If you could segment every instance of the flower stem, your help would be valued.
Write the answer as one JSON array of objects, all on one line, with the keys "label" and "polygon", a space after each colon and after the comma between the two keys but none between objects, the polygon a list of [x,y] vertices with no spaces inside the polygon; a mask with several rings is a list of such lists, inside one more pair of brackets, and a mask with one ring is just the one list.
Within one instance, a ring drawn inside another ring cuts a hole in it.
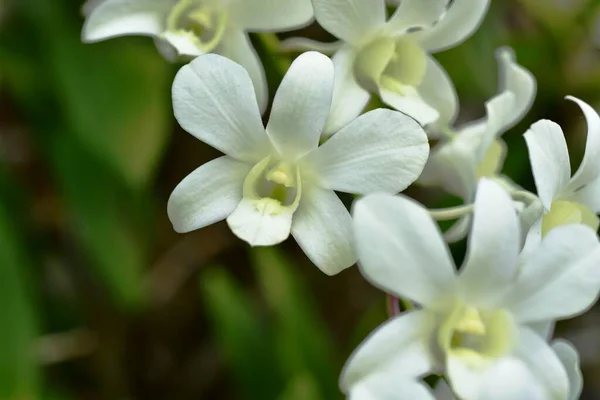
[{"label": "flower stem", "polygon": [[442,209],[430,209],[429,212],[432,217],[436,220],[440,221],[456,219],[473,212],[474,206],[473,204],[467,204],[459,206]]},{"label": "flower stem", "polygon": [[396,297],[392,295],[386,294],[388,317],[392,318],[400,314],[401,310],[400,307],[399,298]]}]

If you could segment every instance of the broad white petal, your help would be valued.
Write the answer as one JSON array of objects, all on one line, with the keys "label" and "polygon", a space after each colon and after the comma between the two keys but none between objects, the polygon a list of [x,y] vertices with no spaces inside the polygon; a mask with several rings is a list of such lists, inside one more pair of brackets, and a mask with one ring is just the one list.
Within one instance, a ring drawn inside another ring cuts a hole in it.
[{"label": "broad white petal", "polygon": [[396,376],[386,372],[377,374],[373,374],[363,381],[353,387],[349,394],[349,400],[436,400],[428,386],[418,380],[406,378],[402,376]]},{"label": "broad white petal", "polygon": [[595,301],[600,290],[600,246],[596,233],[586,226],[573,224],[552,229],[544,238],[541,244],[536,250],[531,252],[520,269],[520,274],[512,289],[505,296],[505,307],[512,310],[517,320],[526,323],[565,318],[581,313]]},{"label": "broad white petal", "polygon": [[482,386],[485,381],[484,378],[490,367],[484,368],[480,366],[473,368],[461,358],[450,355],[446,361],[446,368],[445,375],[452,389],[459,399],[466,400],[479,400],[479,395]]},{"label": "broad white petal", "polygon": [[586,206],[590,209],[596,214],[600,213],[600,176],[596,179],[584,187],[573,194],[572,196],[574,200]]},{"label": "broad white petal", "polygon": [[534,381],[537,381],[545,390],[545,396],[541,399],[567,399],[569,391],[569,382],[566,370],[556,354],[546,341],[532,330],[525,326],[520,326],[519,330],[518,345],[514,352],[515,357],[517,357],[526,364],[528,369],[535,378]]},{"label": "broad white petal", "polygon": [[501,186],[493,181],[484,178],[479,181],[475,202],[472,230],[468,242],[468,251],[464,267],[461,270],[459,280],[467,297],[467,302],[473,302],[479,304],[492,302],[497,295],[505,291],[508,286],[513,282],[517,271],[517,262],[521,238],[519,230],[519,221],[511,198]]},{"label": "broad white petal", "polygon": [[512,92],[503,92],[486,102],[486,114],[485,131],[481,137],[476,156],[479,161],[483,160],[491,145],[501,134],[505,132],[504,128],[514,109],[515,97]]},{"label": "broad white petal", "polygon": [[514,101],[512,111],[505,116],[502,130],[505,131],[511,128],[523,118],[530,108],[535,98],[537,87],[535,77],[526,69],[516,63],[514,52],[511,48],[503,47],[498,50],[496,55],[500,66],[499,93],[510,92],[514,95]]},{"label": "broad white petal", "polygon": [[324,55],[316,52],[308,52],[299,56],[292,64],[288,70],[275,96],[269,121],[266,130],[274,146],[285,159],[295,159],[316,148],[328,117],[332,99],[334,80],[334,69],[331,60]]},{"label": "broad white petal", "polygon": [[553,199],[565,189],[570,179],[571,174],[569,157],[566,142],[562,130],[558,124],[548,120],[542,120],[533,124],[524,136],[528,147],[531,166],[538,194],[546,210],[550,210]]},{"label": "broad white petal", "polygon": [[427,137],[423,129],[412,119],[401,113],[385,109],[378,109],[362,115],[348,125],[317,149],[310,153],[303,161],[312,166],[324,186],[338,191],[364,194],[377,191],[384,191],[394,194],[403,190],[417,179],[423,169],[429,153],[429,147]]},{"label": "broad white petal", "polygon": [[554,341],[552,344],[552,348],[562,363],[567,373],[569,382],[569,395],[568,400],[579,400],[583,386],[583,380],[580,368],[579,357],[578,353],[575,347],[568,341],[559,339]]},{"label": "broad white petal", "polygon": [[581,164],[569,183],[568,190],[574,191],[588,184],[598,178],[600,174],[600,117],[596,111],[588,104],[572,96],[566,98],[577,103],[583,112],[588,126],[587,138],[584,156]]},{"label": "broad white petal", "polygon": [[310,0],[241,0],[233,2],[230,9],[232,19],[244,30],[255,31],[273,31],[292,30],[307,25],[312,21],[314,16],[312,6]]},{"label": "broad white petal", "polygon": [[397,92],[381,87],[380,86],[379,93],[382,101],[394,109],[402,112],[413,118],[423,126],[427,125],[436,121],[439,117],[439,112],[421,98],[420,97],[406,96]]},{"label": "broad white petal", "polygon": [[547,400],[546,389],[540,384],[524,362],[514,358],[504,358],[499,361],[484,375],[482,384],[477,399],[480,400]]},{"label": "broad white petal", "polygon": [[315,16],[320,25],[336,37],[350,43],[357,43],[363,40],[374,31],[385,23],[386,13],[384,1],[362,0],[312,0],[314,8]]},{"label": "broad white petal", "polygon": [[295,213],[292,225],[292,234],[300,246],[312,262],[327,275],[334,275],[351,266],[357,262],[353,241],[352,220],[350,214],[336,194],[330,190],[317,188],[304,189],[299,207]]},{"label": "broad white petal", "polygon": [[242,198],[242,191],[244,179],[251,169],[251,165],[239,162],[227,156],[223,156],[207,163],[198,168],[181,181],[174,190],[169,199],[167,207],[168,214],[176,232],[187,232],[198,229],[224,219],[234,210]]},{"label": "broad white petal", "polygon": [[425,102],[440,113],[436,123],[450,125],[454,123],[459,110],[458,96],[452,81],[443,67],[432,57],[428,55],[426,70],[424,78],[418,88],[418,93]]},{"label": "broad white petal", "polygon": [[441,21],[431,28],[415,33],[415,36],[423,48],[432,53],[438,52],[456,46],[471,36],[477,29],[483,20],[491,2],[490,0],[461,0],[459,1],[454,1]]},{"label": "broad white petal", "polygon": [[385,194],[371,194],[355,202],[353,210],[355,236],[360,270],[367,280],[383,290],[398,297],[405,297],[429,307],[434,307],[454,294],[456,283],[455,269],[449,251],[442,238],[438,227],[431,218],[427,210],[411,199],[401,196],[393,196]]},{"label": "broad white petal", "polygon": [[403,0],[388,22],[388,29],[397,34],[405,33],[410,28],[428,28],[441,19],[447,7],[449,0]]},{"label": "broad white petal", "polygon": [[279,47],[280,51],[317,51],[326,54],[332,54],[340,50],[344,43],[342,41],[322,42],[303,37],[293,37],[282,40]]},{"label": "broad white petal", "polygon": [[252,81],[254,87],[259,108],[262,114],[266,109],[268,104],[269,98],[268,88],[264,69],[262,63],[250,41],[247,33],[240,30],[230,29],[224,36],[217,51],[224,56],[236,62],[246,69]]},{"label": "broad white petal", "polygon": [[255,92],[250,77],[243,67],[224,57],[213,54],[207,54],[197,58],[179,70],[173,85],[173,104],[175,117],[184,129],[199,139],[228,155],[240,160],[257,162],[269,153],[270,149],[269,141],[264,129],[256,100]]},{"label": "broad white petal", "polygon": [[391,380],[401,378],[416,378],[430,371],[434,365],[433,355],[430,351],[429,347],[435,321],[432,316],[424,310],[407,312],[399,315],[381,325],[366,338],[350,357],[343,369],[340,380],[340,386],[344,392],[348,392],[355,386],[360,384],[374,374],[385,373]]},{"label": "broad white petal", "polygon": [[87,19],[83,27],[82,38],[83,42],[94,42],[114,37],[129,35],[134,35],[157,36],[165,30],[167,16],[174,3],[169,0],[106,0],[94,8]]},{"label": "broad white petal", "polygon": [[543,338],[548,341],[551,339],[554,332],[555,325],[555,321],[541,321],[539,322],[527,324],[530,328]]},{"label": "broad white petal", "polygon": [[332,134],[336,132],[360,115],[370,99],[371,94],[358,83],[355,76],[354,67],[356,56],[355,49],[350,46],[344,46],[333,56],[332,61],[334,65],[335,80],[333,97],[330,111],[325,130],[325,134]]},{"label": "broad white petal", "polygon": [[233,233],[239,238],[247,242],[252,246],[268,246],[280,243],[287,239],[290,233],[294,209],[290,207],[278,207],[277,211],[273,212],[273,209],[268,205],[261,204],[259,200],[243,198],[232,213],[227,219],[228,225]]}]

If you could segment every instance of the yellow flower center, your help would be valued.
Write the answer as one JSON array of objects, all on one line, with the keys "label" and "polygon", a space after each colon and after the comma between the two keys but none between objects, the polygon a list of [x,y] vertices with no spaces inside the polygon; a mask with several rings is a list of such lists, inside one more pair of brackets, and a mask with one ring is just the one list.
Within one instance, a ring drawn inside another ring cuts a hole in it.
[{"label": "yellow flower center", "polygon": [[504,154],[504,150],[502,145],[499,140],[495,140],[486,152],[482,161],[478,164],[476,168],[476,172],[477,178],[487,177],[490,178],[496,176],[500,168]]},{"label": "yellow flower center", "polygon": [[552,229],[559,226],[569,224],[584,224],[597,231],[600,225],[600,221],[598,217],[594,212],[584,205],[580,203],[569,201],[554,201],[549,212],[545,214],[542,220],[542,236],[544,236]]},{"label": "yellow flower center", "polygon": [[207,4],[200,0],[180,0],[173,8],[167,20],[167,31],[175,34],[188,36],[198,48],[205,52],[210,52],[218,45],[222,38],[227,24],[227,15],[222,9],[218,8],[211,4]]}]

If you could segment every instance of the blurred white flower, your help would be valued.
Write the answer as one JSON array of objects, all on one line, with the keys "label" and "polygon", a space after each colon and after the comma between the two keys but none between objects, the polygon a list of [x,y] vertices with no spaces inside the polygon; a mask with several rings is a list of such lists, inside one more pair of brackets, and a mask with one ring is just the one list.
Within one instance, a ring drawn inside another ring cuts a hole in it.
[{"label": "blurred white flower", "polygon": [[[481,179],[476,196],[473,225],[468,244],[468,252],[464,265],[457,271],[439,230],[426,209],[409,198],[375,193],[357,201],[353,212],[360,271],[371,283],[394,296],[408,299],[421,307],[390,319],[364,341],[347,362],[341,378],[341,388],[350,395],[365,389],[371,380],[388,381],[391,386],[400,379],[424,376],[431,372],[444,373],[456,395],[462,399],[515,399],[513,387],[488,398],[501,383],[510,381],[529,395],[541,394],[541,399],[568,399],[570,392],[568,369],[546,341],[547,327],[551,321],[571,317],[582,312],[594,303],[600,289],[600,244],[594,232],[586,226],[570,225],[553,230],[525,261],[520,258],[520,238],[518,220],[510,197],[500,185],[488,179]],[[517,367],[531,377],[515,383],[513,370]]]},{"label": "blurred white flower", "polygon": [[175,115],[182,127],[196,137],[226,154],[200,167],[183,180],[175,189],[168,202],[168,213],[176,231],[185,232],[197,229],[226,218],[230,228],[239,237],[252,245],[271,245],[284,241],[291,233],[309,258],[326,274],[334,274],[353,264],[356,259],[352,243],[352,224],[350,215],[334,191],[363,194],[376,191],[396,193],[404,189],[416,179],[421,172],[428,156],[429,148],[425,132],[414,120],[396,111],[379,109],[362,115],[322,145],[317,146],[330,109],[334,78],[332,61],[321,53],[309,52],[298,57],[290,67],[276,94],[268,124],[263,127],[250,79],[242,67],[225,58],[214,55],[203,55],[181,69],[174,81],[173,98]]},{"label": "blurred white flower", "polygon": [[[423,173],[419,179],[419,183],[438,186],[462,198],[467,203],[471,203],[474,199],[477,183],[481,177],[496,178],[502,167],[506,153],[506,144],[499,138],[522,119],[531,107],[536,94],[536,81],[532,74],[516,63],[513,51],[509,48],[500,48],[497,53],[499,68],[499,83],[498,94],[486,103],[487,116],[454,129],[452,125],[458,112],[458,106],[447,109],[440,114],[440,119],[428,129],[429,136],[440,137],[441,141],[433,150]],[[459,220],[445,235],[448,241],[458,241],[466,236],[471,218],[467,216]]]},{"label": "blurred white flower", "polygon": [[441,110],[450,107],[447,103],[456,103],[456,95],[452,83],[446,73],[430,54],[455,46],[468,38],[480,24],[489,6],[490,0],[455,0],[447,10],[449,0],[403,0],[391,18],[386,22],[386,0],[312,0],[317,21],[341,42],[325,45],[302,39],[293,39],[284,44],[288,48],[312,48],[320,50],[339,48],[333,57],[336,74],[335,89],[331,112],[326,131],[334,132],[360,114],[370,99],[370,93],[377,93],[386,104],[413,117],[423,125],[431,123],[438,119]]},{"label": "blurred white flower", "polygon": [[571,177],[570,159],[566,142],[562,130],[558,124],[548,120],[542,120],[535,123],[524,135],[527,144],[532,169],[538,194],[544,209],[543,214],[534,225],[528,235],[528,242],[537,242],[552,229],[560,225],[576,223],[586,225],[597,231],[600,224],[597,214],[600,213],[600,117],[593,108],[586,103],[569,95],[568,99],[577,103],[584,113],[588,128],[586,145],[584,157],[576,173]]},{"label": "blurred white flower", "polygon": [[178,55],[192,57],[211,52],[217,53],[227,57],[246,68],[254,83],[261,110],[266,108],[268,97],[265,75],[261,62],[250,42],[247,31],[279,31],[292,30],[308,24],[313,18],[313,11],[310,0],[105,0],[98,4],[92,3],[87,7],[91,11],[83,28],[82,39],[86,42],[95,42],[115,37],[129,35],[141,35],[155,38],[159,49],[164,56],[171,59]]}]

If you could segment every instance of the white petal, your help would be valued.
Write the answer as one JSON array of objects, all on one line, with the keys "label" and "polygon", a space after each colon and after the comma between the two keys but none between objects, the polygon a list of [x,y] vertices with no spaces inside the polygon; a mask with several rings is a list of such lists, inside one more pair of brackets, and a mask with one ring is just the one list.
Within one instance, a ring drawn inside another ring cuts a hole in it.
[{"label": "white petal", "polygon": [[581,203],[591,209],[596,214],[600,213],[600,177],[599,177],[587,185],[583,188],[579,190],[573,195],[573,199],[578,202]]},{"label": "white petal", "polygon": [[261,61],[251,43],[247,34],[240,30],[230,29],[223,37],[219,47],[218,52],[244,67],[250,76],[256,93],[256,98],[262,114],[267,108],[269,98],[268,93],[268,88],[264,69],[262,65]]},{"label": "white petal", "polygon": [[439,117],[440,113],[419,97],[406,96],[397,92],[381,87],[379,87],[379,93],[382,101],[394,109],[402,112],[413,118],[423,126],[427,125],[436,121]]},{"label": "white petal", "polygon": [[266,130],[274,146],[285,159],[295,159],[316,148],[328,117],[332,98],[334,79],[334,72],[333,65],[330,59],[322,54],[315,52],[308,52],[299,56],[292,64],[288,70],[275,96],[269,121]]},{"label": "white petal", "polygon": [[274,213],[272,207],[261,205],[261,200],[255,200],[243,198],[236,208],[227,219],[227,223],[234,234],[239,238],[247,242],[252,246],[268,246],[280,243],[287,239],[290,233],[294,209],[290,207],[279,207]]},{"label": "white petal", "polygon": [[436,385],[434,392],[435,398],[437,400],[456,400],[456,398],[450,387],[444,379],[440,379]]},{"label": "white petal", "polygon": [[228,155],[240,160],[257,162],[269,153],[270,145],[262,123],[251,79],[243,67],[224,57],[212,54],[207,54],[197,58],[180,70],[175,78],[173,86],[173,104],[175,117],[184,129],[199,139]]},{"label": "white petal", "polygon": [[437,123],[450,125],[454,123],[459,110],[458,101],[458,97],[453,83],[444,68],[432,57],[428,55],[425,75],[422,82],[418,88],[418,92],[422,99],[439,113]]},{"label": "white petal", "polygon": [[330,113],[325,130],[328,135],[336,132],[360,115],[372,95],[358,83],[355,76],[354,65],[356,55],[352,46],[344,46],[332,58],[335,76],[334,91]]},{"label": "white petal", "polygon": [[180,56],[195,57],[205,54],[205,51],[199,47],[196,41],[194,36],[188,32],[184,31],[165,31],[160,37],[160,39],[165,40],[175,51],[176,55]]},{"label": "white petal", "polygon": [[322,27],[338,38],[351,43],[356,43],[363,40],[374,31],[385,23],[386,13],[384,1],[362,0],[313,0],[314,11],[317,20]]},{"label": "white petal", "polygon": [[477,159],[481,161],[484,159],[487,152],[494,141],[505,131],[504,128],[514,109],[515,101],[515,95],[511,92],[503,92],[486,102],[486,120],[485,131],[482,136],[480,144],[477,150]]},{"label": "white petal", "polygon": [[331,54],[337,52],[343,45],[343,41],[322,42],[303,37],[293,37],[282,40],[279,47],[280,51],[317,51],[326,54]]},{"label": "white petal", "polygon": [[399,378],[416,378],[430,371],[433,367],[433,357],[429,349],[429,343],[434,323],[433,316],[422,310],[404,313],[384,323],[371,333],[352,354],[344,367],[340,380],[340,386],[344,392],[348,392],[356,385],[360,385],[362,381],[368,380],[370,375],[384,373],[392,380]]},{"label": "white petal", "polygon": [[169,217],[176,232],[187,232],[198,229],[224,219],[234,210],[242,198],[242,191],[244,179],[250,170],[251,166],[234,160],[227,156],[223,156],[207,163],[198,168],[181,181],[170,196],[167,207]]},{"label": "white petal", "polygon": [[549,341],[552,337],[554,331],[555,325],[555,321],[541,321],[539,322],[527,324],[530,328],[540,336],[546,340]]},{"label": "white petal", "polygon": [[537,87],[535,78],[528,70],[517,64],[515,58],[513,50],[507,47],[502,47],[497,52],[497,58],[500,65],[499,93],[510,92],[514,94],[514,102],[512,110],[505,118],[503,129],[505,131],[509,129],[519,122],[531,107],[535,98]]},{"label": "white petal", "polygon": [[304,189],[299,207],[294,216],[292,227],[292,234],[302,249],[316,266],[328,275],[336,274],[356,263],[356,256],[353,241],[352,220],[349,213],[342,202],[333,191],[319,188]]},{"label": "white petal", "polygon": [[94,42],[114,37],[128,35],[136,35],[157,36],[165,30],[167,16],[173,5],[173,1],[165,0],[105,0],[104,2],[95,7],[87,19],[83,28],[82,39],[85,42]]},{"label": "white petal", "polygon": [[571,343],[567,341],[558,339],[551,344],[553,349],[563,365],[567,373],[569,381],[569,395],[568,400],[579,400],[583,385],[583,379],[579,364],[579,356],[577,351]]},{"label": "white petal", "polygon": [[558,124],[548,120],[542,120],[533,124],[524,136],[528,147],[531,166],[538,194],[545,208],[550,211],[552,200],[565,189],[570,179],[571,170],[567,146],[562,130]]},{"label": "white petal", "polygon": [[360,269],[365,278],[381,289],[398,297],[406,297],[421,304],[433,307],[454,293],[456,281],[455,269],[447,247],[443,241],[439,229],[429,215],[426,209],[414,201],[402,196],[393,196],[385,194],[371,194],[357,201],[353,207],[354,227]]},{"label": "white petal", "polygon": [[583,186],[588,184],[600,176],[600,117],[594,109],[586,103],[572,96],[568,96],[567,99],[571,100],[578,104],[585,116],[588,127],[587,138],[584,157],[577,171],[569,184],[568,189],[575,191]]},{"label": "white petal", "polygon": [[483,20],[490,4],[490,0],[462,0],[458,1],[454,1],[441,21],[433,27],[419,32],[415,32],[415,36],[423,48],[432,53],[444,50],[458,45],[472,35],[477,29]]},{"label": "white petal", "polygon": [[397,34],[405,33],[410,28],[428,28],[441,18],[450,0],[403,0],[393,15],[388,22],[388,27],[393,32]]},{"label": "white petal", "polygon": [[535,377],[525,363],[517,359],[511,358],[505,358],[496,363],[483,377],[484,381],[477,397],[478,400],[546,400],[547,398],[545,389],[537,382]]},{"label": "white petal", "polygon": [[519,331],[518,344],[515,350],[515,356],[525,363],[531,373],[535,376],[536,380],[545,390],[546,394],[542,399],[568,399],[569,383],[567,374],[560,360],[552,349],[545,340],[526,326],[520,326]]},{"label": "white petal", "polygon": [[400,376],[394,376],[389,373],[384,372],[379,374],[373,374],[359,384],[352,388],[348,399],[352,400],[436,400],[427,385],[414,379],[410,379]]},{"label": "white petal", "polygon": [[325,187],[343,192],[364,194],[377,191],[385,191],[393,194],[403,190],[417,179],[423,169],[429,153],[429,147],[427,137],[423,129],[412,119],[401,113],[385,109],[379,109],[366,113],[359,117],[306,157],[304,161],[313,167]]},{"label": "white petal", "polygon": [[552,229],[544,238],[540,246],[530,254],[521,268],[518,279],[505,298],[505,307],[511,309],[519,321],[528,323],[570,317],[583,311],[595,301],[600,290],[600,247],[596,233],[586,226],[573,224]]},{"label": "white petal", "polygon": [[461,358],[450,355],[446,361],[446,368],[445,375],[447,378],[452,389],[459,399],[468,400],[479,400],[479,393],[485,380],[484,378],[489,369],[490,368],[472,368]]},{"label": "white petal", "polygon": [[469,231],[471,227],[472,220],[471,216],[468,215],[461,218],[452,225],[449,229],[444,232],[444,239],[449,243],[455,243],[467,237]]},{"label": "white petal", "polygon": [[517,261],[520,248],[520,242],[519,221],[511,198],[501,186],[493,181],[484,178],[479,181],[475,204],[472,230],[469,237],[467,257],[459,278],[467,297],[467,302],[474,302],[480,304],[492,301],[500,293],[504,292],[513,281],[517,270]]},{"label": "white petal", "polygon": [[313,18],[313,9],[310,0],[241,0],[233,2],[231,9],[232,18],[239,26],[245,30],[254,31],[273,31],[292,30],[309,24]]}]

